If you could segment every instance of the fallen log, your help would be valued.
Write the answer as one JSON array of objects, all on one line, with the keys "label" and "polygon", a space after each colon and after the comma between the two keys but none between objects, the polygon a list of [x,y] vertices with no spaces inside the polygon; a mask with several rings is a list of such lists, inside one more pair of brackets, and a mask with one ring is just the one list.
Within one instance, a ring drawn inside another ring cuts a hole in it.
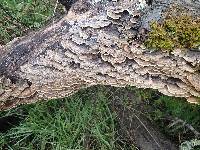
[{"label": "fallen log", "polygon": [[166,12],[170,6],[177,5],[186,9],[192,14],[199,16],[200,10],[200,1],[176,0],[155,0],[146,2],[145,0],[124,0],[112,1],[90,0],[80,0],[73,5],[65,16],[57,22],[46,27],[36,32],[31,33],[23,37],[17,38],[0,48],[0,110],[12,108],[20,104],[32,103],[41,100],[65,97],[74,93],[80,89],[99,84],[106,85],[118,86],[122,87],[128,85],[135,86],[141,88],[152,88],[157,90],[166,95],[186,98],[191,102],[196,102],[196,97],[200,97],[200,73],[199,69],[200,63],[200,52],[198,49],[194,50],[190,49],[183,51],[176,49],[169,53],[162,51],[152,51],[144,46],[143,42],[146,36],[146,32],[150,31],[150,24],[152,20],[163,20]]}]

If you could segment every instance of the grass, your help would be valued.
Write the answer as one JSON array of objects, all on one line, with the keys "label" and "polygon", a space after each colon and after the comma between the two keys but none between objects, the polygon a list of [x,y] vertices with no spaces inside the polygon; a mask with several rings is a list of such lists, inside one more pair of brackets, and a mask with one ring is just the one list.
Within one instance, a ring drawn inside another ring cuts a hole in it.
[{"label": "grass", "polygon": [[[139,89],[135,87],[128,87],[126,88],[120,88],[114,89],[117,91],[112,94],[113,97],[119,97],[123,102],[125,107],[134,111],[136,111],[148,118],[156,126],[160,128],[161,132],[166,135],[169,139],[172,139],[175,143],[180,144],[185,141],[189,141],[196,138],[199,139],[200,137],[195,135],[190,129],[185,126],[185,124],[188,124],[192,126],[196,131],[200,132],[200,105],[192,104],[188,103],[184,98],[178,98],[166,96],[154,90],[150,89]],[[183,122],[179,122],[175,123],[178,119],[182,121]],[[134,97],[131,96],[130,93],[134,93]],[[194,150],[198,150],[197,148]],[[171,127],[169,126],[172,125]]]},{"label": "grass", "polygon": [[53,11],[55,6],[56,0],[1,0],[0,3],[0,44],[4,44],[8,42],[14,38],[25,34],[28,30],[34,30],[40,28],[50,19],[53,14]]},{"label": "grass", "polygon": [[[20,121],[19,123],[13,122],[14,126],[9,127],[4,131],[0,133],[0,149],[30,150],[38,149],[43,150],[47,149],[51,150],[74,149],[100,149],[105,150],[119,149],[132,150],[136,149],[134,145],[125,140],[119,133],[120,129],[118,123],[117,116],[110,108],[112,98],[119,97],[124,103],[124,107],[130,109],[136,109],[142,113],[159,126],[162,131],[171,138],[180,143],[195,138],[183,125],[174,127],[173,129],[166,127],[172,122],[166,122],[165,117],[171,116],[173,118],[179,118],[190,124],[198,131],[200,131],[200,106],[196,105],[188,105],[188,103],[182,99],[164,96],[156,95],[157,92],[152,90],[146,90],[129,87],[125,88],[112,88],[101,86],[97,86],[82,90],[72,96],[63,99],[39,102],[35,104],[21,106],[6,112],[0,112],[0,119],[7,116],[18,116]],[[134,93],[134,98],[129,94]],[[179,138],[182,141],[178,141]]]},{"label": "grass", "polygon": [[[0,137],[0,147],[3,149],[7,148],[10,149],[25,149],[38,149],[42,150],[49,149],[100,149],[115,149],[121,147],[118,143],[118,139],[115,120],[115,114],[111,112],[108,106],[109,104],[108,98],[105,95],[105,91],[98,87],[96,91],[94,89],[83,90],[76,94],[71,97],[60,100],[54,100],[47,102],[42,102],[35,104],[27,106],[28,107],[25,118],[18,126],[12,128],[5,133],[2,133]],[[15,110],[19,112],[19,109]]]},{"label": "grass", "polygon": [[[187,146],[193,147],[191,150],[200,150],[200,146],[199,141],[200,135],[195,135],[193,131],[185,125],[187,124],[193,127],[196,131],[200,133],[200,105],[191,104],[187,104],[189,103],[183,99],[165,96],[161,96],[158,100],[154,101],[153,104],[154,110],[150,113],[151,117],[153,120],[160,128],[165,135],[167,135],[182,147],[182,149],[180,150],[185,149],[190,150]],[[196,146],[194,147],[194,142],[192,144],[192,141],[196,141]],[[181,120],[181,122],[179,121],[177,120]]]},{"label": "grass", "polygon": [[[187,127],[186,124],[188,124],[192,126],[198,132],[200,132],[200,105],[191,104],[187,104],[189,103],[183,99],[165,96],[161,96],[159,99],[153,102],[152,106],[154,109],[150,114],[153,121],[160,127],[164,134],[168,135],[170,137],[176,141],[180,144],[185,141],[188,141],[192,139],[199,138],[200,138],[199,135],[195,135],[192,130]],[[180,121],[178,123],[178,120],[182,120]]]}]

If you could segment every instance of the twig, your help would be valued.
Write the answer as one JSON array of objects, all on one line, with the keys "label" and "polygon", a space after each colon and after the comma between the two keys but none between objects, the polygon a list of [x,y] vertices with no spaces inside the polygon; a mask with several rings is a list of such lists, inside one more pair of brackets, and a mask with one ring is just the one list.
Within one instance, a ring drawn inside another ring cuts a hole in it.
[{"label": "twig", "polygon": [[161,147],[154,137],[153,136],[146,126],[135,113],[134,115],[142,125],[152,138],[159,147],[160,149]]},{"label": "twig", "polygon": [[[156,146],[157,144],[160,149],[161,149],[161,147],[159,143],[157,141],[153,136],[149,130],[146,126],[141,120],[135,113],[135,112],[131,110],[128,108],[129,112],[130,110],[136,118],[141,124],[148,133],[152,138],[156,144]],[[126,107],[122,105],[124,109],[123,110],[127,109],[126,108]],[[124,115],[124,110],[123,112],[123,116],[122,114],[123,118],[125,118]],[[131,137],[130,134],[129,137]],[[116,100],[115,99],[115,101],[116,101]],[[120,105],[121,105],[121,104],[120,103]],[[127,133],[128,133],[128,132],[127,131]]]}]

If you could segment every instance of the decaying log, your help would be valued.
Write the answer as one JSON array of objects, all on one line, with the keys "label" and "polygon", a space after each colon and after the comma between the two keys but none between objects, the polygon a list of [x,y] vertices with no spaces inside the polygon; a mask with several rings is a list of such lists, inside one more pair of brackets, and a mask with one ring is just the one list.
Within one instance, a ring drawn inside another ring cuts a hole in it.
[{"label": "decaying log", "polygon": [[159,51],[152,51],[146,48],[142,42],[146,34],[149,29],[149,25],[152,20],[160,20],[164,19],[164,14],[171,5],[177,5],[184,7],[191,13],[198,16],[200,12],[200,1],[178,0],[153,0],[153,2],[142,0],[118,0],[114,1],[92,0],[80,0],[73,5],[67,14],[59,21],[37,32],[31,33],[27,36],[15,39],[6,45],[0,48],[0,109],[8,109],[24,103],[32,103],[39,100],[65,97],[83,88],[98,84],[117,86],[124,86],[129,85],[141,88],[151,88],[156,89],[166,95],[180,97],[185,97],[193,101],[196,97],[200,97],[200,71],[197,69],[200,64],[200,51],[196,50],[192,50],[182,51],[177,49],[170,53]]}]

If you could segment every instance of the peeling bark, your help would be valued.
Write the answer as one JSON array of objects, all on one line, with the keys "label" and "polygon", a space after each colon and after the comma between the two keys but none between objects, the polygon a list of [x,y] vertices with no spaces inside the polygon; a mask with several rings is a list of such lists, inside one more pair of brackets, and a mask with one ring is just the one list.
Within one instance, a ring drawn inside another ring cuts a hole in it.
[{"label": "peeling bark", "polygon": [[136,86],[140,88],[151,88],[156,89],[165,95],[188,98],[191,102],[195,102],[195,97],[200,97],[200,73],[199,69],[200,63],[200,51],[196,50],[191,50],[183,51],[178,49],[169,54],[161,51],[153,52],[145,47],[142,43],[149,28],[150,21],[164,19],[164,15],[168,8],[175,4],[188,9],[188,12],[194,15],[200,15],[200,1],[176,0],[155,0],[151,3],[143,0],[124,0],[114,1],[82,0],[74,4],[66,15],[58,22],[36,32],[32,33],[27,36],[15,39],[6,45],[0,48],[0,110],[12,108],[20,104],[32,103],[39,100],[65,97],[83,88],[98,84],[117,86],[123,87],[127,85]]}]

